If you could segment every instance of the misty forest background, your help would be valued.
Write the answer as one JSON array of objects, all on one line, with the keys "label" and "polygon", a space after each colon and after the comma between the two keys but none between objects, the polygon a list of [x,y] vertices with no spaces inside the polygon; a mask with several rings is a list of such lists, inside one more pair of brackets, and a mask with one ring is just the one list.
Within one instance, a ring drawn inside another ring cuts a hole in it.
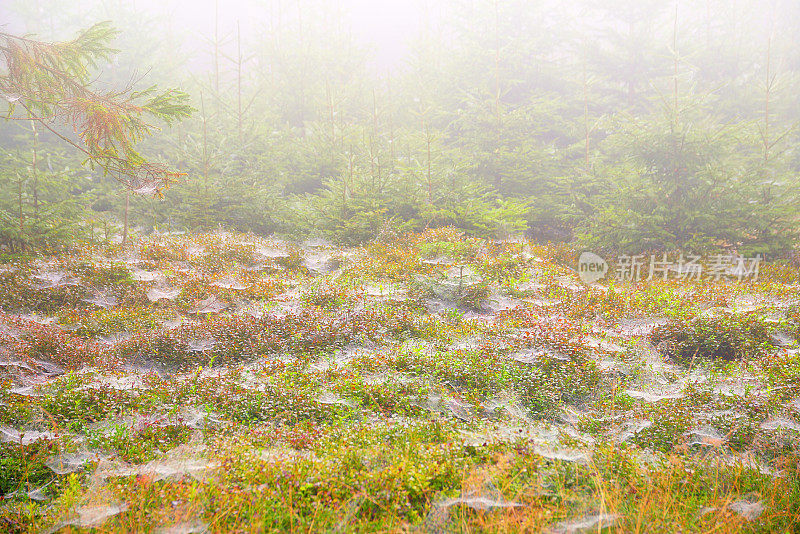
[{"label": "misty forest background", "polygon": [[475,235],[497,236],[524,233],[534,240],[566,242],[617,252],[734,249],[742,253],[789,254],[797,245],[800,143],[800,3],[793,1],[700,0],[675,2],[636,0],[540,2],[514,0],[429,2],[402,63],[388,67],[375,59],[375,51],[354,37],[341,10],[329,2],[275,0],[258,4],[261,31],[242,32],[226,18],[207,36],[124,2],[12,1],[5,8],[21,31],[46,41],[66,40],[98,21],[110,20],[121,33],[114,45],[120,51],[113,63],[99,66],[95,83],[102,87],[179,87],[192,95],[193,117],[155,134],[140,147],[145,155],[188,173],[160,199],[127,192],[113,177],[81,165],[80,153],[28,120],[0,122],[0,243],[8,249],[58,246],[74,240],[118,240],[127,202],[130,226],[140,232],[224,229],[295,237],[322,236],[344,244],[363,242],[384,233],[453,225]]}]

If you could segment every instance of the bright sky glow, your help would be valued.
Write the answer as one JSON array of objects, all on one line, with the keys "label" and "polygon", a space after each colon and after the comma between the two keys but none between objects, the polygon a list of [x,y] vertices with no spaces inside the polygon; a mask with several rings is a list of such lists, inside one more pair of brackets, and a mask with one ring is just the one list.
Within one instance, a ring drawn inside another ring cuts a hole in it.
[{"label": "bright sky glow", "polygon": [[430,0],[342,0],[333,2],[314,0],[281,0],[263,1],[241,0],[199,0],[137,0],[134,4],[137,9],[156,14],[169,14],[175,29],[184,28],[190,29],[190,33],[206,36],[213,36],[217,9],[220,35],[228,35],[234,32],[238,21],[244,35],[257,35],[269,31],[270,21],[296,24],[298,17],[311,18],[321,14],[327,17],[340,17],[344,28],[350,28],[357,40],[375,51],[377,63],[381,65],[394,65],[402,59],[410,42],[420,29]]}]

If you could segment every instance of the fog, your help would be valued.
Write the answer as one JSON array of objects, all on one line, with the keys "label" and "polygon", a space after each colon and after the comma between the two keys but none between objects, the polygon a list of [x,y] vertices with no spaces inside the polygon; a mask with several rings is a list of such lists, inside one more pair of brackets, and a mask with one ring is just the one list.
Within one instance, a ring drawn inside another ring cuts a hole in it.
[{"label": "fog", "polygon": [[52,40],[70,37],[89,21],[114,20],[121,22],[127,17],[144,18],[175,34],[186,49],[195,50],[216,34],[222,39],[231,39],[239,27],[246,39],[267,34],[278,26],[298,23],[302,19],[322,16],[341,31],[350,32],[359,43],[374,50],[376,64],[382,67],[393,67],[401,63],[412,40],[416,38],[422,26],[429,23],[437,10],[437,3],[421,0],[372,2],[368,0],[350,0],[339,2],[299,1],[213,0],[188,0],[111,2],[95,1],[57,2],[52,5],[45,1],[31,3],[12,0],[0,7],[0,18],[11,31],[31,32]]},{"label": "fog", "polygon": [[62,531],[188,533],[215,532],[717,532],[800,532],[800,0],[0,0],[0,530],[17,533]]},{"label": "fog", "polygon": [[[66,39],[91,22],[113,20],[124,30],[125,22],[142,21],[175,35],[180,44],[197,56],[200,47],[216,35],[223,40],[230,40],[239,28],[246,39],[266,36],[280,27],[302,27],[303,22],[321,18],[329,29],[351,34],[358,43],[374,51],[376,64],[381,67],[395,68],[402,64],[412,43],[425,31],[439,31],[458,18],[473,18],[476,25],[492,25],[494,2],[487,0],[465,0],[442,2],[427,0],[341,0],[209,0],[121,1],[81,0],[73,2],[38,0],[31,2],[10,0],[0,7],[0,18],[9,31],[34,33],[48,40]],[[778,25],[790,27],[798,18],[796,4],[790,0],[720,2],[716,0],[681,1],[673,3],[605,2],[594,0],[507,2],[496,2],[503,11],[514,3],[524,19],[525,12],[535,12],[544,26],[549,22],[566,25],[570,31],[585,34],[589,38],[610,28],[624,26],[631,20],[642,23],[650,18],[650,30],[668,35],[671,26],[657,15],[678,10],[681,26],[706,26],[715,29],[727,21],[736,20],[748,27],[769,33]],[[513,12],[503,13],[510,19],[516,18]]]},{"label": "fog", "polygon": [[[148,133],[137,140],[150,160],[183,176],[183,187],[167,188],[121,177],[134,191],[167,192],[157,203],[136,195],[130,217],[146,231],[165,223],[188,229],[218,224],[263,232],[314,233],[354,242],[365,239],[387,220],[408,228],[453,224],[484,232],[521,231],[538,239],[594,242],[602,246],[640,250],[682,247],[695,243],[786,252],[796,196],[798,96],[800,6],[793,1],[554,1],[488,0],[412,1],[135,1],[8,1],[1,7],[6,35],[26,35],[48,42],[69,40],[93,25],[107,20],[118,33],[106,45],[116,50],[92,68],[86,81],[102,92],[140,90],[151,86],[182,91],[194,112],[167,129],[158,119],[147,123]],[[80,187],[81,202],[110,220],[119,220],[122,194]],[[4,142],[19,149],[25,145],[22,122],[7,126]],[[68,152],[49,153],[51,168],[82,168]],[[203,196],[226,199],[212,216],[200,215]],[[55,119],[49,125],[70,139],[82,132]]]}]

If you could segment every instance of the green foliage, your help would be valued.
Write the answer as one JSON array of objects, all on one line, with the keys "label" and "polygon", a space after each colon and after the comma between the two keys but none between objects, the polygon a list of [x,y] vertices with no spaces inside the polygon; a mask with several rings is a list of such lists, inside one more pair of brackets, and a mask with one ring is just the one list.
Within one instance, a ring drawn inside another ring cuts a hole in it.
[{"label": "green foliage", "polygon": [[[406,531],[429,529],[512,532],[555,531],[561,522],[583,517],[601,500],[623,530],[636,530],[636,516],[664,531],[793,531],[798,523],[797,429],[800,353],[771,345],[772,336],[796,325],[797,309],[788,309],[795,279],[781,269],[764,269],[761,279],[738,284],[720,280],[661,280],[605,287],[578,285],[578,275],[560,264],[574,262],[576,249],[474,238],[453,227],[390,237],[358,249],[325,251],[346,259],[337,273],[323,276],[303,268],[298,246],[257,236],[226,233],[150,236],[123,247],[96,245],[47,255],[4,255],[0,281],[0,343],[7,357],[0,371],[0,489],[5,499],[0,521],[10,531],[45,530],[115,499],[129,507],[91,527],[102,531],[129,531],[175,526],[175,514],[188,511],[219,530]],[[412,299],[415,278],[425,276],[429,281],[474,284],[511,305],[498,313],[488,306],[479,314],[458,310],[433,313]],[[124,304],[100,308],[53,286],[29,296],[42,265],[118,296]],[[194,314],[189,323],[174,320],[207,294],[232,300],[239,308]],[[691,318],[741,299],[758,301],[760,311]],[[158,285],[143,273],[156,274],[181,295],[151,303],[143,294]],[[663,343],[681,363],[697,354],[693,366],[655,361],[646,343]],[[47,308],[59,320],[7,311],[25,302]],[[519,280],[534,282],[515,298],[505,292]],[[761,516],[749,522],[734,506],[751,506]],[[212,285],[224,277],[242,283],[237,291]],[[76,472],[58,475],[49,466],[56,460]],[[698,361],[731,355],[741,359],[733,363]],[[118,261],[123,253],[140,259],[133,266]],[[672,320],[648,333],[667,314]]]},{"label": "green foliage", "polygon": [[112,451],[122,460],[131,463],[139,464],[155,459],[161,454],[187,442],[191,434],[191,429],[184,425],[157,422],[138,428],[129,428],[125,423],[111,424],[109,428],[96,433],[89,432],[88,441],[91,447]]},{"label": "green foliage", "polygon": [[[621,163],[608,165],[607,172],[609,193],[595,200],[596,212],[580,226],[580,237],[585,245],[630,253],[652,250],[716,250],[725,245],[741,246],[743,252],[786,251],[796,231],[792,218],[797,209],[792,207],[798,199],[788,182],[771,187],[771,200],[765,202],[760,169],[753,163],[760,157],[752,152],[757,145],[744,145],[748,125],[720,125],[708,117],[685,111],[678,117],[667,113],[651,118],[624,117],[615,123],[615,133],[606,140],[609,151]],[[764,231],[773,224],[777,231]]]},{"label": "green foliage", "polygon": [[[103,227],[101,240],[117,240],[118,222],[125,217],[142,231],[227,229],[293,237],[323,235],[339,243],[359,244],[393,233],[456,226],[472,235],[499,237],[525,233],[538,241],[579,242],[583,247],[629,253],[682,250],[696,252],[733,248],[744,254],[784,255],[797,246],[798,105],[791,89],[799,68],[792,52],[793,19],[780,20],[769,40],[757,22],[766,15],[743,0],[722,14],[723,4],[709,2],[707,9],[674,12],[658,2],[591,3],[580,15],[514,0],[477,4],[465,12],[457,1],[441,2],[441,33],[416,36],[402,66],[386,78],[373,76],[371,52],[351,36],[341,15],[322,8],[270,29],[269,38],[243,33],[238,39],[218,39],[208,52],[206,73],[193,72],[165,21],[124,5],[111,10],[124,24],[101,23],[80,31],[75,39],[54,44],[2,34],[2,54],[11,70],[0,79],[0,92],[9,97],[14,127],[38,115],[75,121],[90,163],[130,171],[125,183],[144,195],[122,198],[110,184],[116,176],[82,176],[78,158],[53,157],[59,136],[43,129],[32,136],[0,131],[0,146],[12,153],[0,175],[0,235],[8,248],[44,247],[78,239],[98,239],[94,231],[77,224],[86,218]],[[96,71],[112,58],[123,72],[151,69],[158,86],[183,87],[193,94],[132,84],[121,73]],[[49,0],[54,26],[102,12]],[[30,30],[43,33],[42,18],[19,5]],[[603,31],[589,35],[572,30],[600,20]],[[158,131],[152,122],[172,123],[183,118],[180,130]],[[89,85],[95,79],[117,90],[96,92]],[[42,157],[33,165],[29,148],[37,143]],[[176,165],[186,174],[172,174],[163,162]],[[156,199],[172,180],[182,184]],[[36,57],[59,74],[43,72]],[[48,96],[41,102],[28,97],[37,91]],[[139,146],[155,156],[145,161]]]},{"label": "green foliage", "polygon": [[28,446],[23,447],[13,443],[0,443],[0,493],[7,495],[20,489],[25,489],[29,484],[33,489],[49,482],[52,476],[51,470],[44,465],[49,455],[57,451],[56,445],[43,440],[39,440]]},{"label": "green foliage", "polygon": [[681,319],[674,320],[667,324],[656,328],[650,335],[651,341],[658,346],[665,355],[678,360],[689,362],[700,359],[732,361],[760,354],[772,346],[771,329],[760,316],[753,314],[741,316],[725,314],[718,317],[698,318],[689,320]]},{"label": "green foliage", "polygon": [[[155,86],[139,91],[128,89],[98,93],[89,87],[90,78],[100,59],[108,61],[115,52],[108,45],[119,34],[109,22],[101,22],[82,32],[73,41],[51,44],[0,32],[0,49],[5,65],[5,74],[0,75],[0,92],[9,95],[8,118],[12,117],[17,105],[21,106],[29,117],[83,152],[88,163],[99,166],[134,190],[158,191],[178,174],[144,159],[133,147],[137,142],[152,134],[154,127],[143,119],[147,115],[169,123],[189,116],[193,110],[188,104],[188,94],[173,89],[158,94]],[[72,125],[83,143],[79,146],[53,129],[48,123],[60,119]]]}]

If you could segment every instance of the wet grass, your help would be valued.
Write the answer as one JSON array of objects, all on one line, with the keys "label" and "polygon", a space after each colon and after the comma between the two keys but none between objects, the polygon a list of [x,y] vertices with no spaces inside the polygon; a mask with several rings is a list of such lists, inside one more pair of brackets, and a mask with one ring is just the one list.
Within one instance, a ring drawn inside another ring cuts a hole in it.
[{"label": "wet grass", "polygon": [[387,532],[572,532],[582,529],[628,532],[780,532],[800,529],[800,369],[798,296],[792,272],[777,264],[765,266],[761,280],[745,282],[659,281],[585,286],[570,268],[576,253],[565,248],[470,239],[449,228],[344,251],[324,244],[301,245],[228,234],[153,237],[127,247],[80,247],[53,258],[11,258],[0,275],[0,474],[0,531],[29,532],[58,528],[109,532],[148,531]]}]

